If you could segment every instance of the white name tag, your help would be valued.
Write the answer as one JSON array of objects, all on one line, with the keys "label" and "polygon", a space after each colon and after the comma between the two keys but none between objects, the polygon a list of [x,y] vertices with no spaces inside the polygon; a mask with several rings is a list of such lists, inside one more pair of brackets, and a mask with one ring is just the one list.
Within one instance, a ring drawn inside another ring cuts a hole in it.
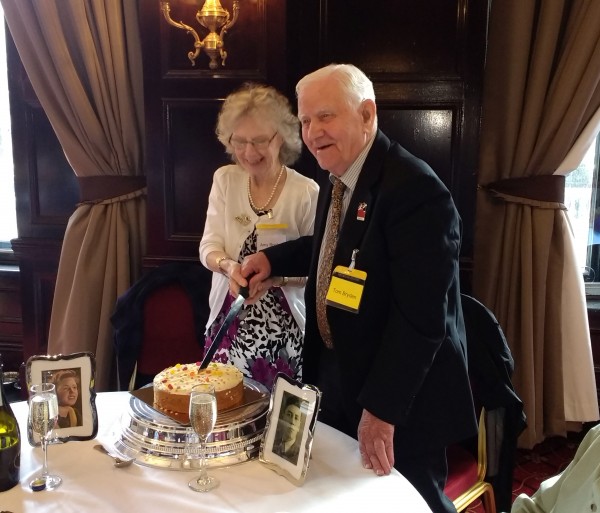
[{"label": "white name tag", "polygon": [[262,223],[256,225],[257,231],[257,251],[260,251],[275,245],[286,242],[285,230],[289,226],[286,224],[268,224]]}]

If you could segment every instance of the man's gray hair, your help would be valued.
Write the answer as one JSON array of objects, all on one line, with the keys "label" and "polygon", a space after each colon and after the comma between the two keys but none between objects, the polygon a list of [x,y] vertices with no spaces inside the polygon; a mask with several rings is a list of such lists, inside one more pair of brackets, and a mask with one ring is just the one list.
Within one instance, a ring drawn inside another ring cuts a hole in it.
[{"label": "man's gray hair", "polygon": [[327,77],[331,77],[338,81],[343,89],[345,98],[354,105],[358,105],[364,100],[371,100],[375,101],[375,94],[373,84],[363,71],[351,64],[330,64],[304,76],[296,85],[296,95],[298,96],[302,88],[306,85],[310,83]]}]

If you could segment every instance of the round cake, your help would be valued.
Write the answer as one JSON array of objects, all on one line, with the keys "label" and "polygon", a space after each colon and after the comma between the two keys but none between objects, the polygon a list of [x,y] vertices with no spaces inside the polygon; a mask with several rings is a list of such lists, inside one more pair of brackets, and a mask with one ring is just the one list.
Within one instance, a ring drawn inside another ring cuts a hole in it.
[{"label": "round cake", "polygon": [[189,400],[192,388],[197,384],[208,383],[214,385],[218,411],[226,410],[241,404],[243,400],[244,390],[242,373],[233,365],[211,362],[206,369],[200,369],[200,362],[185,364],[178,364],[165,369],[155,376],[153,381],[154,397],[154,407],[170,414],[179,414],[187,418],[189,411]]}]

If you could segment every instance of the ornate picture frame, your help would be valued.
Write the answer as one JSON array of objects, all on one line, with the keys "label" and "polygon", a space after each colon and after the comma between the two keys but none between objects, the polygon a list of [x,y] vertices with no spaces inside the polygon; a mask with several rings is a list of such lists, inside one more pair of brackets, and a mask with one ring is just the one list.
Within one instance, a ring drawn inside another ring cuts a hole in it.
[{"label": "ornate picture frame", "polygon": [[[28,391],[32,384],[54,382],[57,386],[57,395],[59,402],[59,426],[54,429],[53,443],[62,443],[73,440],[86,440],[95,438],[98,430],[98,419],[95,401],[96,396],[95,387],[95,355],[90,352],[79,352],[66,355],[38,355],[30,357],[26,364],[26,380]],[[29,443],[33,446],[41,444],[39,438],[28,426],[27,433]]]},{"label": "ornate picture frame", "polygon": [[282,373],[278,373],[275,380],[271,396],[264,437],[261,443],[259,458],[261,462],[284,477],[297,486],[302,485],[306,477],[317,418],[321,397],[321,391],[314,386],[305,384],[293,379]]}]

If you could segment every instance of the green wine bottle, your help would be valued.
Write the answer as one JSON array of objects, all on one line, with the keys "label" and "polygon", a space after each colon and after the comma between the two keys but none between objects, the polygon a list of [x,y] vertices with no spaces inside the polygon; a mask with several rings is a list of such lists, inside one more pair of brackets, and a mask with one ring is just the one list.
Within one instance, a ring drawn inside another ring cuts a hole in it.
[{"label": "green wine bottle", "polygon": [[20,453],[21,441],[19,427],[6,396],[3,385],[4,381],[3,376],[3,362],[1,354],[0,357],[0,492],[8,490],[12,488],[19,483],[20,463]]}]

